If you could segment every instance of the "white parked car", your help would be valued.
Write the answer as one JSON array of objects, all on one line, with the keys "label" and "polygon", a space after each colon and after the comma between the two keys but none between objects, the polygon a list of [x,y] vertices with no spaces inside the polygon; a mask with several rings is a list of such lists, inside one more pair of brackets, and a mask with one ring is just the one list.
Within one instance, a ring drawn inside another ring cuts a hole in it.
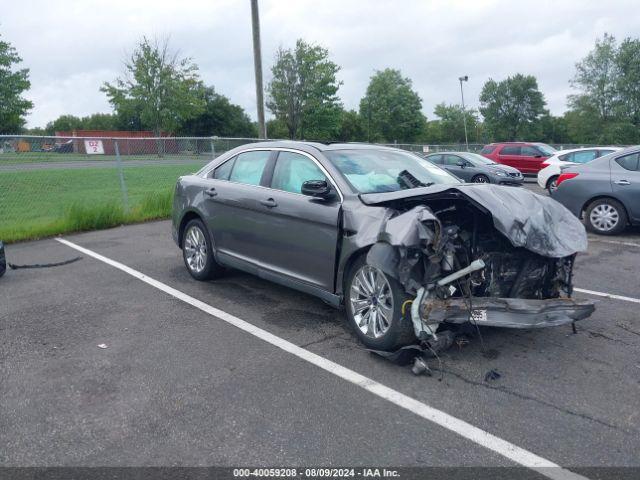
[{"label": "white parked car", "polygon": [[542,168],[539,172],[537,178],[539,186],[546,189],[551,193],[557,188],[556,182],[561,172],[561,167],[587,163],[595,159],[613,152],[621,150],[621,148],[608,146],[606,147],[590,147],[586,148],[562,150],[556,152],[542,163]]}]

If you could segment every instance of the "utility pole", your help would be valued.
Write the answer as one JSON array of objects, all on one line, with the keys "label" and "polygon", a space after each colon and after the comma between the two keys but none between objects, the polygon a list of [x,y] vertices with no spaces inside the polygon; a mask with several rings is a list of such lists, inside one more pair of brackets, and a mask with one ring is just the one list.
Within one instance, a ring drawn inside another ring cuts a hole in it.
[{"label": "utility pole", "polygon": [[467,82],[468,80],[468,76],[467,75],[459,77],[461,93],[462,102],[463,124],[464,124],[465,142],[467,151],[469,151],[469,147],[467,131],[466,120],[466,111],[465,107],[463,90],[462,81]]},{"label": "utility pole", "polygon": [[258,5],[258,0],[251,0],[252,27],[253,39],[254,63],[256,87],[257,114],[258,120],[258,126],[259,138],[267,139],[266,127],[264,113],[263,84],[262,75],[262,63],[261,56],[260,33],[259,16]]}]

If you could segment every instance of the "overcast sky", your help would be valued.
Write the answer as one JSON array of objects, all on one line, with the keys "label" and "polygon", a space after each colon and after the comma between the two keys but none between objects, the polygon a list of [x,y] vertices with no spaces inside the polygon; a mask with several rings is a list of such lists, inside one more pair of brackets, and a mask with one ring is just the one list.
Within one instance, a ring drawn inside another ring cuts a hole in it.
[{"label": "overcast sky", "polygon": [[[477,108],[479,90],[488,78],[499,80],[516,73],[535,75],[552,113],[559,114],[565,110],[575,63],[593,47],[595,39],[607,32],[619,39],[640,34],[640,18],[637,0],[590,1],[586,0],[528,0],[510,1],[488,0],[451,1],[403,0],[260,0],[264,77],[267,82],[277,46],[292,46],[298,37],[329,48],[332,60],[342,67],[338,77],[344,82],[339,93],[346,108],[357,108],[371,75],[378,69],[397,68],[410,78],[423,100],[423,112],[431,119],[437,102],[460,103],[458,76],[470,75],[465,88],[466,104]],[[99,91],[101,84],[120,75],[124,58],[141,36],[170,36],[173,48],[196,60],[204,82],[242,106],[255,119],[255,95],[249,0],[127,0],[91,1],[87,0],[1,1],[0,34],[16,47],[30,71],[32,87],[27,96],[35,103],[27,126],[42,126],[62,114],[84,115],[111,110],[104,94]]]}]

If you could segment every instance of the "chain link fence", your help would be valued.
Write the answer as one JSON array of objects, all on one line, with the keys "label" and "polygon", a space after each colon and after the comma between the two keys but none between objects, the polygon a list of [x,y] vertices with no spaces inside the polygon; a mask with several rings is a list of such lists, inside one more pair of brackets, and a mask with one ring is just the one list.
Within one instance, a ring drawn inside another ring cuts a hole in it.
[{"label": "chain link fence", "polygon": [[[170,215],[173,190],[177,177],[197,171],[214,157],[236,147],[260,140],[252,138],[186,138],[70,137],[0,136],[0,239],[9,242],[42,237],[66,232],[97,229],[133,222],[166,217]],[[394,144],[387,145],[418,153],[467,150],[466,145]],[[469,150],[478,152],[483,145],[470,143]]]}]

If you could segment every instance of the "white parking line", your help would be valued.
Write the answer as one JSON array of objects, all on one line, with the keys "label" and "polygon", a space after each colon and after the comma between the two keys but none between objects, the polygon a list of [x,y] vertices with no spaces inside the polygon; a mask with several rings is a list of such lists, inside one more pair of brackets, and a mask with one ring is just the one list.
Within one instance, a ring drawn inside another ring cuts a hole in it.
[{"label": "white parking line", "polygon": [[640,303],[640,299],[629,297],[601,292],[595,291],[579,288],[574,288],[573,291],[592,295],[599,296],[612,299],[625,301],[635,303]]},{"label": "white parking line", "polygon": [[548,478],[561,480],[585,480],[585,478],[550,461],[444,412],[419,401],[334,362],[300,347],[286,340],[226,312],[220,310],[129,267],[64,239],[55,239],[59,242],[116,268],[174,297],[238,328],[369,392],[438,425],[501,455],[518,464],[537,471]]},{"label": "white parking line", "polygon": [[609,240],[600,238],[596,238],[589,236],[589,242],[593,241],[603,243],[615,244],[619,245],[636,247],[640,248],[640,244],[638,243],[622,241],[614,240]]}]

